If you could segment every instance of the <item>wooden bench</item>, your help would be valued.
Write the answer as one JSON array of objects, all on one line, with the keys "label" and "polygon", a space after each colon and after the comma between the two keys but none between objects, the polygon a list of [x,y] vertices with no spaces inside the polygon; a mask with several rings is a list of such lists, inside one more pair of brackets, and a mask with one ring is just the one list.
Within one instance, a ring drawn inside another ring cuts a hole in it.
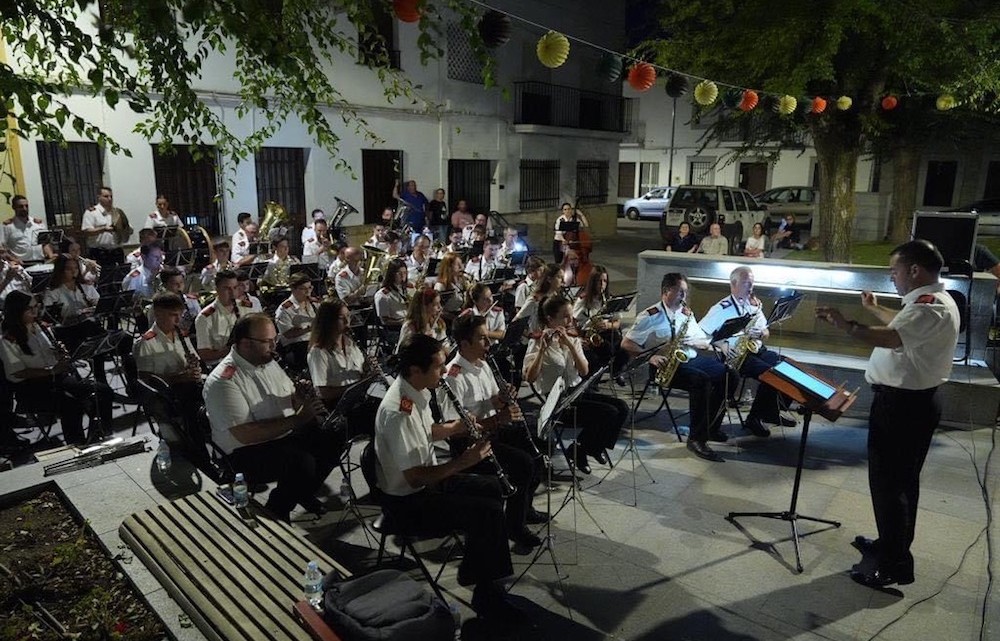
[{"label": "wooden bench", "polygon": [[302,599],[302,576],[309,560],[317,560],[323,574],[335,569],[346,577],[349,572],[287,524],[273,520],[255,510],[253,503],[242,515],[209,492],[202,492],[128,516],[119,528],[121,538],[145,564],[207,638],[213,641],[310,641],[337,641],[338,637]]}]

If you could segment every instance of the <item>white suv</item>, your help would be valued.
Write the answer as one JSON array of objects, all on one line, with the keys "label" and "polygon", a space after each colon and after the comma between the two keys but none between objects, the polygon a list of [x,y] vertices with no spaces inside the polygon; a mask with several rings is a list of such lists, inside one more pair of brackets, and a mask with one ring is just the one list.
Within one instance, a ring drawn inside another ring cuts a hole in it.
[{"label": "white suv", "polygon": [[681,223],[686,221],[690,226],[691,232],[699,236],[707,234],[711,224],[717,222],[722,226],[724,236],[736,245],[749,237],[755,223],[764,223],[767,213],[746,190],[727,186],[707,185],[684,185],[676,188],[666,208],[660,223],[661,235],[666,243],[671,239]]}]

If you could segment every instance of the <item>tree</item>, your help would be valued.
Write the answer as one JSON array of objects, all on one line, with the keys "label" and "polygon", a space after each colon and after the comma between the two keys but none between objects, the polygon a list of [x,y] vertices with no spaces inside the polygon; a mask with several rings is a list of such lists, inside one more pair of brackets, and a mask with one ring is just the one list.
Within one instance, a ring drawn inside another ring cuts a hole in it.
[{"label": "tree", "polygon": [[[308,128],[318,146],[336,157],[340,140],[330,119],[338,119],[368,139],[378,139],[338,89],[333,72],[345,57],[366,62],[381,83],[387,102],[405,100],[431,112],[436,109],[403,74],[389,68],[388,48],[373,27],[375,11],[393,11],[388,0],[75,0],[22,0],[0,3],[0,29],[10,52],[11,63],[0,63],[0,126],[22,137],[35,136],[51,141],[64,141],[64,126],[116,153],[130,153],[98,125],[73,111],[66,99],[79,92],[105,101],[112,108],[123,102],[141,117],[135,131],[167,148],[175,137],[195,147],[213,144],[224,160],[244,160],[294,116]],[[235,60],[240,102],[236,111],[241,117],[256,109],[256,129],[246,138],[232,134],[219,114],[201,100],[196,89],[198,78],[216,56],[230,52]],[[444,53],[437,45],[445,15],[456,16],[470,35],[474,51],[484,65],[484,79],[491,79],[492,64],[475,33],[476,6],[456,0],[420,0],[419,44],[422,63]],[[6,149],[5,139],[0,138],[0,152]],[[370,46],[359,52],[359,41]],[[338,167],[351,169],[341,160]]]},{"label": "tree", "polygon": [[[755,88],[768,94],[758,109],[745,114],[719,105],[709,115],[719,115],[714,133],[746,121],[749,136],[739,153],[757,152],[762,144],[778,141],[792,129],[808,132],[818,155],[820,199],[819,234],[825,259],[848,262],[856,206],[853,198],[858,160],[880,148],[900,163],[895,172],[898,179],[910,182],[915,193],[916,167],[909,160],[920,151],[914,146],[936,130],[944,118],[956,118],[954,114],[936,114],[935,97],[946,93],[955,96],[964,112],[995,113],[1000,111],[1000,5],[986,0],[811,0],[777,4],[768,0],[663,0],[656,6],[662,36],[647,40],[637,51],[652,54],[661,65],[739,88]],[[799,97],[799,109],[783,117],[769,109],[780,95]],[[891,94],[906,106],[907,115],[894,118],[881,101]],[[822,114],[806,113],[812,96],[822,96],[830,103]],[[846,110],[836,108],[835,101],[842,96],[851,97],[852,105]],[[900,230],[900,219],[913,211],[896,208],[894,230]]]}]

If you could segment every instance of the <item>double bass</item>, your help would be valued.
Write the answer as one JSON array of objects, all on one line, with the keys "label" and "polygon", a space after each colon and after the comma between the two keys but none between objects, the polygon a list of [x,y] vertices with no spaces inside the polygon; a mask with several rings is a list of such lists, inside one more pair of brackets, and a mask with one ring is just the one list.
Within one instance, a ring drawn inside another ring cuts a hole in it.
[{"label": "double bass", "polygon": [[[563,236],[566,249],[575,252],[579,262],[574,272],[576,284],[581,285],[587,282],[593,267],[590,259],[590,255],[593,249],[593,240],[588,228],[580,224],[577,230],[564,232]],[[578,220],[578,215],[581,213],[574,204],[572,220]],[[565,271],[568,259],[564,257],[563,266]]]}]

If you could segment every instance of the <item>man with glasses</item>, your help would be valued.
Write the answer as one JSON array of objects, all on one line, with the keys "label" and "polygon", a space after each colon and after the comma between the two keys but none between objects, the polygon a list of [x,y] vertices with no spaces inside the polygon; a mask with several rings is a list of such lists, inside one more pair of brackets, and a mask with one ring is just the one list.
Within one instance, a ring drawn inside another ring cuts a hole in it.
[{"label": "man with glasses", "polygon": [[278,308],[275,313],[275,322],[278,332],[278,342],[280,354],[294,367],[305,368],[309,337],[316,314],[316,304],[311,295],[313,286],[306,274],[299,273],[290,278],[291,295]]},{"label": "man with glasses", "polygon": [[339,459],[343,447],[338,431],[315,429],[318,400],[308,401],[297,396],[293,383],[273,358],[278,333],[273,322],[267,315],[251,313],[237,320],[228,341],[229,351],[207,377],[203,393],[214,442],[227,455],[233,469],[244,474],[249,484],[277,481],[277,486],[270,492],[265,507],[281,520],[289,521],[291,511],[297,504],[314,513],[320,514],[326,510],[315,495]]},{"label": "man with glasses", "polygon": [[216,300],[205,306],[195,321],[198,353],[202,360],[210,367],[219,362],[229,351],[229,339],[231,330],[245,310],[241,310],[237,298],[238,281],[236,272],[229,270],[222,270],[215,275]]}]

